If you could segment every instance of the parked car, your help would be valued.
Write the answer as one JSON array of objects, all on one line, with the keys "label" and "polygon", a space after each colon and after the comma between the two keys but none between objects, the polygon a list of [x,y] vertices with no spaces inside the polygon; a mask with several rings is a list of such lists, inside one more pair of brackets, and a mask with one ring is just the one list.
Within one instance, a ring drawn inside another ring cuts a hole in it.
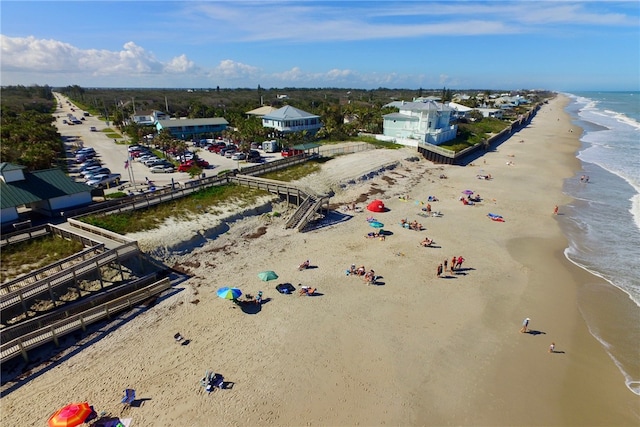
[{"label": "parked car", "polygon": [[96,166],[92,166],[85,168],[82,172],[81,170],[81,175],[86,176],[86,175],[90,175],[93,172],[98,170],[102,168],[102,166],[98,165],[94,165]]},{"label": "parked car", "polygon": [[237,160],[235,161],[245,160],[247,156],[246,155],[245,153],[241,152],[236,152],[231,155],[231,160]]},{"label": "parked car", "polygon": [[95,126],[91,126],[90,129],[90,131],[95,132],[97,131],[97,128]]},{"label": "parked car", "polygon": [[146,166],[148,166],[157,161],[158,161],[162,160],[156,156],[151,157],[147,158],[146,158],[140,161],[142,163]]},{"label": "parked car", "polygon": [[85,178],[85,180],[89,180],[98,175],[106,174],[110,174],[111,172],[109,168],[103,167],[98,168],[98,169],[91,171],[87,173],[82,173]]},{"label": "parked car", "polygon": [[99,188],[106,187],[113,185],[119,185],[120,180],[122,176],[119,174],[107,174],[103,175],[99,175],[88,181],[87,182],[88,185]]},{"label": "parked car", "polygon": [[236,152],[236,149],[230,149],[232,150],[227,150],[224,152],[224,156],[227,158],[231,158]]},{"label": "parked car", "polygon": [[77,154],[76,157],[76,163],[82,163],[86,162],[86,161],[94,158],[95,157],[95,153],[84,153],[80,154]]},{"label": "parked car", "polygon": [[256,150],[250,150],[247,156],[247,161],[256,163],[261,161],[262,158],[260,152],[259,152]]},{"label": "parked car", "polygon": [[138,150],[130,151],[130,156],[134,158],[138,158],[145,155],[150,155],[151,152],[147,149],[142,149]]},{"label": "parked car", "polygon": [[209,163],[206,161],[202,159],[196,159],[198,160],[194,161],[193,160],[181,163],[178,167],[178,171],[181,172],[185,172],[195,165],[203,169],[209,167]]},{"label": "parked car", "polygon": [[75,154],[91,153],[95,153],[95,149],[91,147],[84,147],[75,151]]},{"label": "parked car", "polygon": [[68,123],[66,119],[63,119],[62,122],[63,124],[67,124]]},{"label": "parked car", "polygon": [[237,147],[235,145],[231,144],[232,145],[228,145],[220,150],[219,153],[221,155],[226,155],[226,154],[229,150],[232,154],[233,153],[237,150]]},{"label": "parked car", "polygon": [[93,158],[95,159],[90,159],[81,164],[79,169],[81,172],[84,171],[90,167],[100,166],[101,165],[101,161],[97,159]]},{"label": "parked car", "polygon": [[173,164],[167,160],[165,159],[158,159],[144,164],[148,167],[150,167],[162,165],[166,165],[173,166]]},{"label": "parked car", "polygon": [[167,164],[163,164],[161,165],[157,165],[150,167],[150,172],[153,173],[171,173],[175,172],[175,168],[173,165]]},{"label": "parked car", "polygon": [[207,147],[207,150],[211,152],[218,153],[224,148],[227,146],[224,142],[218,141],[215,142]]},{"label": "parked car", "polygon": [[305,151],[291,148],[286,148],[281,151],[282,158],[283,157],[287,157],[299,155],[305,153],[303,152]]}]

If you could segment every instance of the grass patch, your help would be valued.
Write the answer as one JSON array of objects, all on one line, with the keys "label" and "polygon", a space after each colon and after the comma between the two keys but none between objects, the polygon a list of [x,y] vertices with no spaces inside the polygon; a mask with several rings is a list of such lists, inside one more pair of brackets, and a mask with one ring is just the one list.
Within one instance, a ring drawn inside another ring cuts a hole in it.
[{"label": "grass patch", "polygon": [[318,159],[315,159],[284,169],[268,173],[260,176],[262,178],[271,179],[286,182],[294,181],[316,172],[320,170],[321,164],[331,159],[329,158],[322,158]]},{"label": "grass patch", "polygon": [[114,132],[105,132],[106,136],[110,138],[116,139],[120,139],[123,137],[119,134]]},{"label": "grass patch", "polygon": [[45,266],[54,262],[72,255],[82,250],[83,246],[80,242],[68,240],[55,236],[46,236],[37,239],[5,246],[0,253],[0,260],[2,267],[0,271],[0,279],[2,282]]},{"label": "grass patch", "polygon": [[483,118],[482,120],[470,123],[462,123],[458,124],[458,134],[456,138],[439,146],[442,148],[457,152],[480,143],[487,140],[492,136],[499,133],[510,125],[502,120],[493,118]]},{"label": "grass patch", "polygon": [[242,208],[250,206],[260,197],[271,194],[263,190],[253,189],[232,184],[204,189],[190,196],[151,207],[147,209],[119,214],[105,215],[92,215],[82,218],[83,222],[121,234],[149,230],[159,227],[167,218],[187,219],[205,212],[214,213],[221,213],[224,206],[232,205],[236,208]]},{"label": "grass patch", "polygon": [[115,199],[125,197],[127,196],[127,194],[121,191],[117,191],[119,192],[108,193],[110,194],[106,194],[103,196],[107,199]]}]

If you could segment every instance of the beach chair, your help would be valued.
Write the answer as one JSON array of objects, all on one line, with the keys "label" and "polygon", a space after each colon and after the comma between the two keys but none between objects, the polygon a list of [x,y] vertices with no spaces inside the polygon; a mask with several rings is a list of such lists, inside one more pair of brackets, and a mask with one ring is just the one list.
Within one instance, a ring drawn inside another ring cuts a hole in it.
[{"label": "beach chair", "polygon": [[122,412],[127,408],[131,407],[131,406],[136,399],[135,390],[133,389],[125,389],[124,392],[124,396],[121,401],[123,405],[122,409],[121,413]]}]

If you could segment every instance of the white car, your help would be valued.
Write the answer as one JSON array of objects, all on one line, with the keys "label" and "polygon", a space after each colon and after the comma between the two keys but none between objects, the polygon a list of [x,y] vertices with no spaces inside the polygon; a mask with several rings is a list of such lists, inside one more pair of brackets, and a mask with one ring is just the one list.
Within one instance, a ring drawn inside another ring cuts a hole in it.
[{"label": "white car", "polygon": [[99,188],[111,186],[119,184],[121,176],[120,174],[108,174],[103,175],[98,175],[93,178],[85,183],[88,185]]},{"label": "white car", "polygon": [[175,172],[175,167],[171,165],[167,165],[166,164],[162,165],[152,166],[150,169],[151,173],[171,173]]},{"label": "white car", "polygon": [[148,166],[154,162],[161,160],[157,156],[153,156],[153,157],[146,158],[140,161],[142,163],[146,166]]},{"label": "white car", "polygon": [[246,154],[242,152],[237,152],[231,155],[231,160],[235,160],[237,161],[246,159]]}]

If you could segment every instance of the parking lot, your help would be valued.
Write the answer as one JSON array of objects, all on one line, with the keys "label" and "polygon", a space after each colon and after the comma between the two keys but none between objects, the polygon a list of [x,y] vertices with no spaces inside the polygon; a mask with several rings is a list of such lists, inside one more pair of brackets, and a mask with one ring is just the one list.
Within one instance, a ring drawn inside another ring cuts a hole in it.
[{"label": "parking lot", "polygon": [[[128,168],[124,168],[128,158],[128,143],[115,143],[113,138],[109,138],[103,131],[107,127],[116,130],[95,116],[83,116],[83,111],[67,103],[68,99],[59,93],[55,93],[59,106],[54,114],[56,124],[59,132],[62,136],[68,151],[68,156],[73,164],[69,169],[70,175],[80,182],[84,181],[75,162],[74,151],[85,146],[94,148],[103,166],[109,168],[112,174],[121,174],[120,186],[133,191],[148,188],[147,179],[157,186],[169,185],[173,182],[181,184],[191,179],[187,172],[159,173],[151,173],[148,167],[135,160],[130,162]],[[239,169],[254,164],[230,159],[202,148],[189,147],[191,151],[195,151],[199,157],[208,162],[210,166],[202,171],[208,176],[224,170]],[[281,158],[281,153],[268,153],[258,150],[262,155],[263,161],[271,161]],[[79,118],[84,117],[80,124],[69,125],[67,113]]]}]

